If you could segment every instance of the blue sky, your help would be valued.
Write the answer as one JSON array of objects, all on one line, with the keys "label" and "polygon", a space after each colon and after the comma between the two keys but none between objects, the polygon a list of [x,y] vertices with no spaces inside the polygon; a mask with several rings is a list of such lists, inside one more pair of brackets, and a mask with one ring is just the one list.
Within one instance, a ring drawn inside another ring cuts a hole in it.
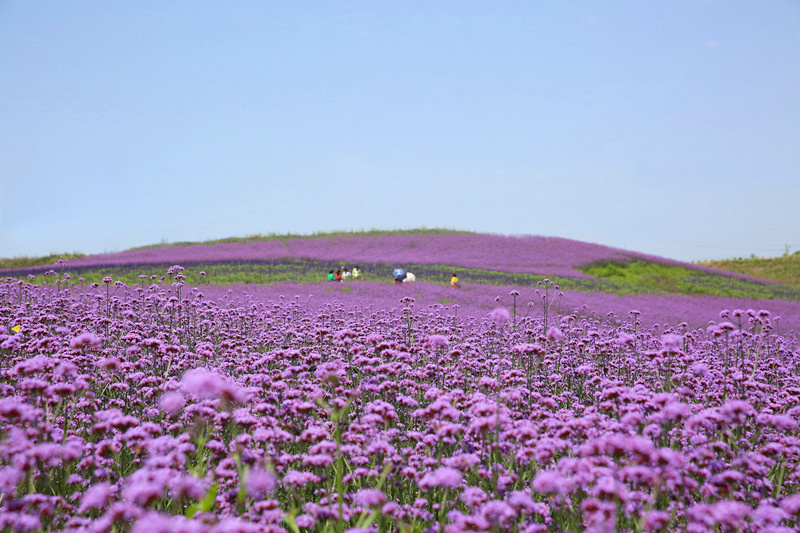
[{"label": "blue sky", "polygon": [[444,227],[494,233],[560,236],[685,260],[756,255],[774,256],[800,249],[800,2],[767,0],[762,2],[683,1],[643,2],[327,2],[58,2],[0,1],[0,257],[66,252],[109,252],[147,244],[277,232]]}]

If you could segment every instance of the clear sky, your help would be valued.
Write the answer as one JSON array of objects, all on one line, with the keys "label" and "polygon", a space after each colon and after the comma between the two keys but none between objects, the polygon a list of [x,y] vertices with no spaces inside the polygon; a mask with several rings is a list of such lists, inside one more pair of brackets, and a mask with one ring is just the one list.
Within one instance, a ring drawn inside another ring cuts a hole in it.
[{"label": "clear sky", "polygon": [[147,244],[279,232],[440,227],[516,235],[525,234],[566,237],[684,260],[783,254],[800,248],[800,1],[496,1],[142,2],[0,0],[0,257],[67,252],[110,252]]}]

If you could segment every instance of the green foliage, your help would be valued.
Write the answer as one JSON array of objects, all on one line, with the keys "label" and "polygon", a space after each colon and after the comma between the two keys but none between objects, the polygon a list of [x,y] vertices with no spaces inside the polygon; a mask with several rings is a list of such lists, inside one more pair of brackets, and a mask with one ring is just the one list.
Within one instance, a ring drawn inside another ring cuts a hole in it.
[{"label": "green foliage", "polygon": [[197,512],[209,512],[213,507],[217,496],[219,483],[216,482],[212,484],[204,498],[191,506],[184,515],[188,518],[193,518]]},{"label": "green foliage", "polygon": [[693,295],[706,295],[745,298],[800,300],[800,292],[797,288],[756,280],[744,279],[720,273],[710,272],[674,265],[642,261],[630,262],[605,262],[590,264],[580,270],[585,273],[612,283],[614,287],[610,292],[621,294],[654,293]]},{"label": "green foliage", "polygon": [[795,287],[800,287],[800,251],[793,254],[772,258],[739,258],[699,262],[699,264],[723,270],[774,281]]},{"label": "green foliage", "polygon": [[0,269],[8,269],[25,268],[33,266],[46,265],[54,265],[60,260],[70,260],[80,258],[86,255],[74,252],[73,253],[51,254],[46,256],[32,257],[0,258]]}]

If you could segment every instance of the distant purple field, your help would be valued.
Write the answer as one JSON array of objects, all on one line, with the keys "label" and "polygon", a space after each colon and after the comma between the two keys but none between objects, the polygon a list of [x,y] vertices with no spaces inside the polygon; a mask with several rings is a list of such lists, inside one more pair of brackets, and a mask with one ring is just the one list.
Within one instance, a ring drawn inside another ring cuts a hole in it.
[{"label": "distant purple field", "polygon": [[509,236],[464,234],[428,235],[387,234],[380,236],[357,235],[334,237],[314,237],[240,243],[204,244],[147,249],[95,255],[66,262],[68,266],[86,266],[98,264],[157,263],[183,263],[193,261],[221,261],[296,258],[309,258],[335,261],[389,263],[403,264],[408,263],[438,264],[558,276],[587,277],[577,268],[596,261],[624,261],[638,258],[678,264],[677,262],[604,246],[561,238],[534,236],[515,237]]},{"label": "distant purple field", "polygon": [[[359,282],[343,284],[322,282],[315,284],[277,284],[273,286],[248,285],[204,286],[200,288],[205,297],[215,300],[231,299],[239,304],[249,297],[256,301],[297,301],[307,307],[315,309],[319,306],[338,303],[366,311],[395,308],[402,309],[401,299],[407,297],[414,298],[414,307],[421,310],[438,309],[441,314],[482,318],[499,305],[511,309],[514,300],[509,294],[515,287],[499,287],[484,285],[468,285],[460,291],[446,286],[420,282],[395,286],[387,283]],[[632,310],[641,311],[640,320],[644,326],[676,326],[684,321],[691,328],[707,327],[711,321],[719,322],[721,310],[750,309],[757,311],[765,309],[780,317],[778,321],[780,332],[800,331],[800,302],[773,300],[741,299],[705,296],[657,295],[619,295],[568,291],[552,304],[550,313],[568,315],[574,312],[582,316],[589,316],[602,320],[626,319]],[[515,288],[520,294],[517,298],[517,309],[520,316],[540,317],[542,313],[540,298],[532,288]]]},{"label": "distant purple field", "polygon": [[[357,235],[330,237],[309,237],[281,240],[164,247],[90,256],[66,262],[63,268],[98,265],[152,264],[290,259],[315,259],[333,262],[403,264],[411,263],[447,265],[539,274],[543,276],[588,277],[577,268],[596,261],[654,260],[675,264],[680,263],[633,252],[562,238],[531,236],[519,237],[457,233],[440,235],[416,234]],[[503,305],[511,306],[509,292],[514,288],[473,284],[461,291],[454,291],[448,286],[418,283],[413,286],[394,287],[383,283],[358,282],[335,287],[327,284],[204,286],[200,289],[215,300],[231,292],[232,296],[240,299],[246,292],[258,300],[299,297],[314,304],[340,302],[365,308],[389,308],[399,305],[399,299],[406,295],[414,298],[416,307],[442,306],[442,312],[453,312],[453,304],[460,306],[458,313],[475,317],[483,316],[497,305],[496,298],[501,298]],[[610,315],[625,317],[633,308],[642,312],[641,320],[646,324],[676,324],[685,322],[692,327],[701,327],[718,318],[722,309],[767,309],[782,317],[781,329],[800,331],[800,302],[773,300],[738,299],[706,296],[652,295],[617,295],[602,293],[567,293],[556,305],[564,315],[579,309],[580,314],[604,318]],[[530,289],[521,290],[517,305],[520,316],[536,312],[536,308],[528,308],[528,302],[538,302],[538,296]],[[692,265],[701,270],[712,270]]]}]

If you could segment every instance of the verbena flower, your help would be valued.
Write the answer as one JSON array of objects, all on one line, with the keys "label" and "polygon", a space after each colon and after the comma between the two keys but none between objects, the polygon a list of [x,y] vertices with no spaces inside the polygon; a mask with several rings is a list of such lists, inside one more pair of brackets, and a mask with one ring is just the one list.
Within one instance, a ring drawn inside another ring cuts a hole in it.
[{"label": "verbena flower", "polygon": [[362,488],[357,492],[354,499],[357,504],[367,508],[378,507],[382,507],[387,499],[385,494],[381,490],[368,488]]},{"label": "verbena flower", "polygon": [[457,488],[461,483],[463,476],[461,472],[455,469],[448,467],[439,467],[433,471],[425,474],[419,482],[419,485],[422,490],[428,490],[433,487],[451,488]]},{"label": "verbena flower", "polygon": [[553,327],[548,328],[546,338],[551,341],[559,341],[563,339],[563,332],[557,327],[553,326]]},{"label": "verbena flower", "polygon": [[506,309],[502,307],[498,307],[493,310],[489,315],[490,319],[498,325],[502,326],[509,322],[511,318],[510,312]]},{"label": "verbena flower", "polygon": [[102,482],[91,486],[87,489],[82,498],[79,508],[79,512],[83,513],[91,509],[101,509],[106,508],[113,494],[113,486],[107,482]]},{"label": "verbena flower", "polygon": [[261,498],[272,494],[277,486],[277,479],[275,475],[261,467],[257,466],[248,470],[245,482],[248,495],[252,498]]},{"label": "verbena flower", "polygon": [[180,392],[174,391],[168,391],[162,395],[160,402],[161,409],[167,413],[171,414],[175,414],[183,408],[186,402],[184,396]]},{"label": "verbena flower", "polygon": [[435,334],[429,337],[428,342],[431,347],[436,348],[440,348],[444,349],[448,348],[450,344],[446,336]]},{"label": "verbena flower", "polygon": [[89,332],[85,332],[73,338],[70,342],[70,347],[73,349],[80,349],[91,348],[95,349],[100,348],[102,342],[100,338],[94,334]]},{"label": "verbena flower", "polygon": [[242,388],[225,378],[204,368],[200,367],[186,372],[181,380],[183,389],[186,393],[199,399],[203,399],[222,398],[229,401],[237,403],[242,403],[246,400],[247,396],[245,392]]}]

